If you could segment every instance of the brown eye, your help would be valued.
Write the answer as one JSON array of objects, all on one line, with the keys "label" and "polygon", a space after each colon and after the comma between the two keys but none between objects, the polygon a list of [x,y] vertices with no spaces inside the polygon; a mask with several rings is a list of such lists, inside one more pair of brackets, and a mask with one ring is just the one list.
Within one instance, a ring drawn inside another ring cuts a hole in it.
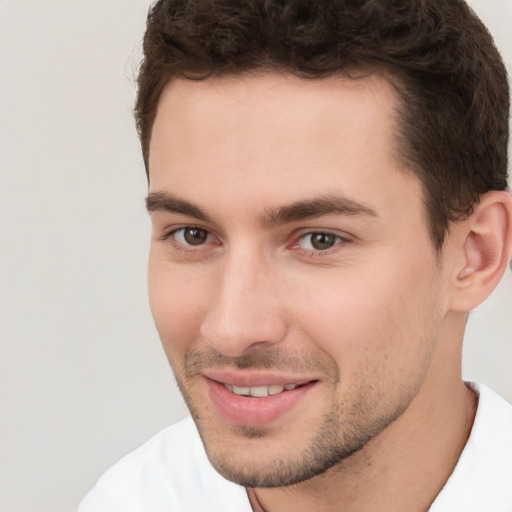
[{"label": "brown eye", "polygon": [[209,241],[210,234],[204,229],[199,228],[195,227],[188,227],[176,230],[173,234],[174,238],[180,243],[185,245],[194,246],[198,246],[203,244]]},{"label": "brown eye", "polygon": [[201,229],[193,228],[187,228],[184,232],[184,238],[187,243],[191,245],[199,245],[203,244],[207,240],[208,234],[205,230]]},{"label": "brown eye", "polygon": [[320,251],[324,251],[330,249],[335,245],[340,242],[340,237],[329,233],[318,232],[316,233],[311,233],[303,236],[299,242],[299,246],[303,249]]}]

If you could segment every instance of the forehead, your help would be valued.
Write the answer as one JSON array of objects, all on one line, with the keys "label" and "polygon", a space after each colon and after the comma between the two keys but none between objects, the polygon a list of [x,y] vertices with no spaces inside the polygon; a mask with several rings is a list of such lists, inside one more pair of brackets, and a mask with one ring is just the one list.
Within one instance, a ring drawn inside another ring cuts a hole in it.
[{"label": "forehead", "polygon": [[381,200],[396,201],[396,197],[383,195],[382,190],[394,180],[407,181],[406,185],[416,189],[417,184],[410,173],[406,173],[396,150],[396,111],[399,99],[395,90],[381,75],[376,74],[358,79],[350,79],[340,76],[312,80],[276,73],[234,76],[195,81],[176,79],[170,82],[162,94],[154,123],[149,152],[150,191],[168,190],[191,193],[197,202],[212,201],[211,192],[217,183],[225,186],[217,191],[220,201],[234,201],[227,192],[234,192],[237,198],[249,201],[255,195],[268,206],[302,199],[306,191],[311,194],[340,193],[363,203],[367,202],[364,196],[381,195]]},{"label": "forehead", "polygon": [[[395,90],[381,73],[369,74],[364,78],[350,79],[340,75],[319,79],[304,79],[293,75],[267,72],[258,74],[246,74],[200,80],[174,79],[165,87],[160,99],[153,128],[150,149],[154,150],[160,139],[154,135],[164,128],[168,135],[185,136],[185,130],[194,130],[195,139],[200,137],[211,138],[215,133],[220,140],[225,134],[231,135],[230,144],[236,143],[235,136],[251,135],[255,143],[264,142],[265,134],[281,143],[290,142],[315,131],[328,143],[333,142],[337,144],[344,131],[356,131],[362,128],[372,137],[377,132],[391,136],[395,126],[394,119],[399,100]],[[179,128],[172,120],[180,118]],[[173,134],[173,124],[178,132]]]}]

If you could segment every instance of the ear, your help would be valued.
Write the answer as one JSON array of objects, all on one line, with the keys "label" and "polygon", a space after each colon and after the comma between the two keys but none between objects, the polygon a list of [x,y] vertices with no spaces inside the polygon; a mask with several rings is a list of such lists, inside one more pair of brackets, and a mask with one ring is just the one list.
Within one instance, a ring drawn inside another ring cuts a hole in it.
[{"label": "ear", "polygon": [[459,312],[469,312],[483,302],[495,289],[509,265],[512,251],[512,195],[507,191],[492,191],[482,195],[480,201],[469,218],[456,226],[455,230],[460,232],[456,238],[460,240],[457,251],[459,255],[452,274],[453,293],[451,297],[451,310]]}]

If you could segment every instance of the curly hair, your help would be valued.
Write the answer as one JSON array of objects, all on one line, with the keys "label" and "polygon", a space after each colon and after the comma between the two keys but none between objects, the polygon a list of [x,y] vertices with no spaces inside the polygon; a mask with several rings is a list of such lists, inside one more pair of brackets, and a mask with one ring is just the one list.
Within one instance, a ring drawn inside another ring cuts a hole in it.
[{"label": "curly hair", "polygon": [[402,156],[422,182],[430,232],[437,250],[442,247],[450,222],[461,219],[470,214],[480,195],[490,190],[504,190],[507,186],[507,154],[509,121],[509,93],[506,69],[491,36],[483,24],[463,0],[159,0],[150,8],[143,44],[144,57],[139,72],[135,116],[147,173],[151,131],[161,93],[171,79],[178,76],[198,80],[214,75],[235,75],[257,70],[285,72],[308,78],[319,78],[337,74],[351,75],[354,70],[379,70],[393,82],[402,100],[398,115],[398,140]]}]

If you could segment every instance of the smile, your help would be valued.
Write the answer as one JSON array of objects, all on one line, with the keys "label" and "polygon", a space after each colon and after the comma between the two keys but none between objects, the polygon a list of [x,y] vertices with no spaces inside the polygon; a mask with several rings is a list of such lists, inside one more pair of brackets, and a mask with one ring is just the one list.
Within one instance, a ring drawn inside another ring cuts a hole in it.
[{"label": "smile", "polygon": [[217,412],[223,420],[230,424],[257,427],[269,426],[281,418],[301,410],[304,401],[313,389],[319,384],[319,380],[301,379],[294,379],[290,377],[255,374],[236,374],[220,372],[209,372],[204,377],[208,392],[209,399]]}]

